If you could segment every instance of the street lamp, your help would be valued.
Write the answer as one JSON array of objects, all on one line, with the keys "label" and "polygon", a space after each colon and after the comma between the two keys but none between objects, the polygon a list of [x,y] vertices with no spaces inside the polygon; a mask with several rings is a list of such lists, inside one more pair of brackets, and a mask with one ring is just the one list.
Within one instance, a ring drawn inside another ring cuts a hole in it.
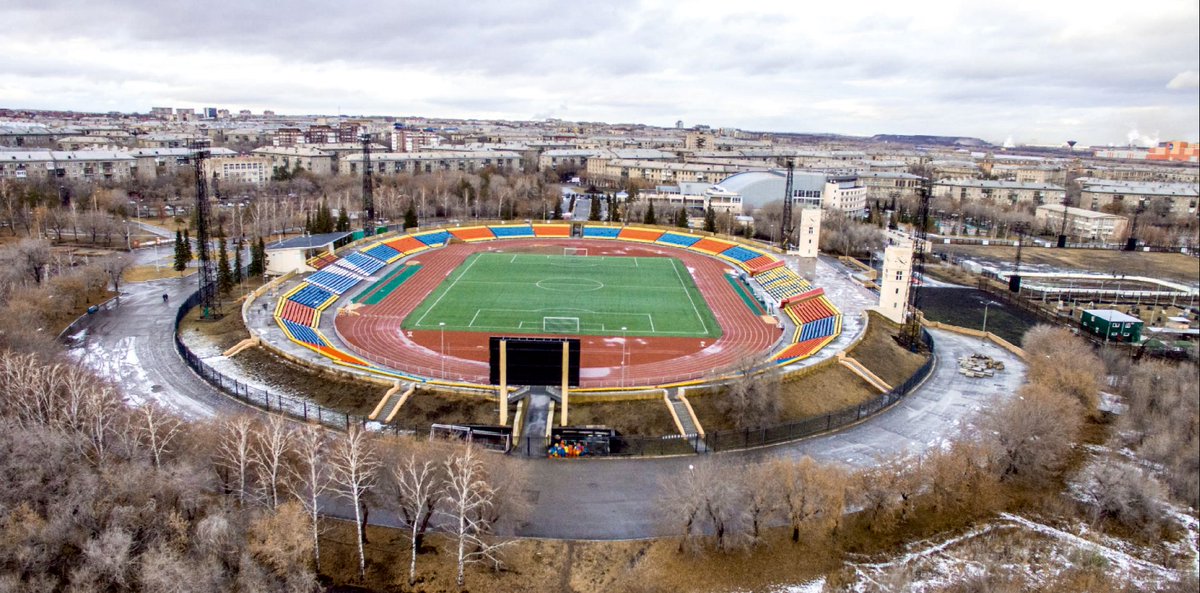
[{"label": "street lamp", "polygon": [[626,357],[627,327],[622,326],[622,345],[621,368],[621,385],[622,387],[626,386]]},{"label": "street lamp", "polygon": [[993,301],[989,300],[985,305],[985,309],[983,319],[982,330],[983,334],[982,338],[986,340],[987,331],[986,331],[988,315],[988,311],[991,304],[998,304]]},{"label": "street lamp", "polygon": [[442,378],[445,379],[445,353],[444,332],[445,322],[439,322],[441,349],[441,370]]}]

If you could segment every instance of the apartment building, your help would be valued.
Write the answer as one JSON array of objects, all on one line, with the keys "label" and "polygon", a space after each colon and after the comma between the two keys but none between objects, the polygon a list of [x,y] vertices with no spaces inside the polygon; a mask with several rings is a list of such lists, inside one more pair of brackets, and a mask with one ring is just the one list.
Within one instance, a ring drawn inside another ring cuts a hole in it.
[{"label": "apartment building", "polygon": [[0,178],[20,180],[24,179],[37,180],[52,178],[83,181],[123,181],[133,177],[137,159],[125,152],[97,151],[8,151],[0,152]]},{"label": "apartment building", "polygon": [[1126,236],[1129,220],[1123,216],[1056,204],[1038,206],[1035,212],[1036,219],[1042,227],[1056,234],[1062,229],[1064,215],[1066,219],[1066,234],[1073,240],[1113,243],[1120,241]]},{"label": "apartment building", "polygon": [[1141,209],[1158,213],[1182,216],[1195,216],[1200,195],[1197,185],[1184,183],[1132,182],[1086,178],[1077,180],[1081,187],[1081,207],[1095,211],[1118,212],[1132,213]]},{"label": "apartment building", "polygon": [[866,188],[866,199],[871,201],[912,198],[918,197],[923,178],[919,176],[903,172],[896,172],[876,171],[858,172],[858,178]]},{"label": "apartment building", "polygon": [[589,159],[600,157],[605,153],[598,150],[576,149],[554,149],[543,151],[538,157],[538,170],[556,170],[560,168],[575,170],[586,170]]},{"label": "apartment building", "polygon": [[259,148],[252,151],[254,155],[270,159],[273,168],[291,172],[298,167],[319,176],[325,176],[333,174],[333,158],[331,154],[325,151],[310,147],[302,146],[272,146]]},{"label": "apartment building", "polygon": [[1025,183],[1013,181],[968,179],[942,179],[933,184],[933,197],[943,197],[961,201],[975,201],[990,200],[1013,205],[1021,203],[1039,206],[1045,204],[1061,204],[1065,198],[1065,188],[1056,185],[1043,183]]},{"label": "apartment building", "polygon": [[393,130],[391,136],[391,152],[416,152],[438,147],[442,142],[442,137],[435,133],[421,130],[403,128]]},{"label": "apartment building", "polygon": [[[396,174],[400,173],[417,174],[444,171],[473,172],[480,171],[489,167],[504,171],[518,171],[521,166],[521,154],[510,151],[447,151],[395,152],[371,154],[371,170],[380,174]],[[361,175],[362,154],[349,154],[339,160],[338,170],[339,174],[352,175]]]},{"label": "apartment building", "polygon": [[205,175],[210,179],[214,177],[219,181],[225,183],[242,183],[260,185],[267,183],[271,179],[273,172],[272,159],[261,156],[233,156],[226,158],[217,158],[206,160],[204,164]]},{"label": "apartment building", "polygon": [[[135,173],[138,179],[144,181],[152,181],[160,177],[177,175],[181,170],[194,169],[191,159],[194,151],[188,148],[143,148],[131,150],[128,154],[136,160]],[[226,148],[214,148],[209,150],[209,158],[218,159],[228,158],[236,156],[235,152]]]}]

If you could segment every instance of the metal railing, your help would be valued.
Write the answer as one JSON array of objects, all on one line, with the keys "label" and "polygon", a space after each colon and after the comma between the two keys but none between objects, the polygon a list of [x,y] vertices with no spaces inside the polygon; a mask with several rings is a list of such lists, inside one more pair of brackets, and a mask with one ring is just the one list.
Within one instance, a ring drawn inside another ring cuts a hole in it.
[{"label": "metal railing", "polygon": [[337,429],[347,429],[353,424],[365,425],[365,418],[329,409],[309,401],[271,392],[245,383],[225,375],[205,362],[188,348],[178,331],[180,322],[200,301],[200,296],[198,291],[191,294],[176,310],[174,340],[176,349],[181,358],[204,380],[224,392],[248,404],[269,412],[281,413],[300,420],[317,422]]},{"label": "metal railing", "polygon": [[[607,456],[629,457],[697,454],[745,449],[788,442],[839,429],[856,423],[886,409],[906,397],[926,379],[933,369],[934,359],[932,355],[906,381],[888,391],[860,404],[824,415],[763,428],[712,432],[702,435],[671,435],[660,437],[636,436],[610,436]],[[530,435],[514,440],[512,453],[534,457],[545,456],[551,442],[542,435]],[[932,352],[934,341],[928,331],[922,330],[922,340]]]}]

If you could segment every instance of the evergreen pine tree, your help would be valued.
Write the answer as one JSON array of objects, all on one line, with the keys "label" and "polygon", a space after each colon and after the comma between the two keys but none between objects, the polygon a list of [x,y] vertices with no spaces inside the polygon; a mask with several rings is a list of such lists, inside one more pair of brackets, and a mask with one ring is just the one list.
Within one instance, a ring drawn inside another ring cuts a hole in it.
[{"label": "evergreen pine tree", "polygon": [[323,201],[320,212],[321,220],[319,233],[329,233],[334,231],[334,221],[331,210],[327,203]]},{"label": "evergreen pine tree", "polygon": [[561,203],[562,201],[560,197],[555,199],[554,207],[551,218],[554,220],[560,220],[563,216]]},{"label": "evergreen pine tree", "polygon": [[643,223],[651,225],[657,224],[653,201],[650,201],[648,207],[646,211],[643,219]]},{"label": "evergreen pine tree", "polygon": [[675,225],[680,228],[689,228],[688,216],[685,208],[681,208],[676,212],[675,221]]},{"label": "evergreen pine tree", "polygon": [[226,294],[231,291],[233,284],[233,279],[227,251],[227,243],[223,238],[220,242],[218,258],[218,268],[217,281],[218,289],[222,294]]},{"label": "evergreen pine tree", "polygon": [[256,276],[265,274],[265,244],[263,238],[259,237],[256,244],[251,247],[251,256],[252,258],[250,274]]},{"label": "evergreen pine tree", "polygon": [[233,275],[233,280],[235,284],[240,285],[243,281],[243,266],[242,259],[243,243],[241,239],[238,239],[235,244]]},{"label": "evergreen pine tree", "polygon": [[606,196],[608,208],[608,222],[616,222],[619,220],[617,202],[613,195],[610,194]]},{"label": "evergreen pine tree", "polygon": [[704,224],[704,231],[709,232],[716,232],[716,216],[711,204],[705,211]]},{"label": "evergreen pine tree", "polygon": [[181,230],[177,230],[175,238],[174,251],[174,261],[173,268],[175,271],[182,272],[186,269],[190,255],[184,241]]},{"label": "evergreen pine tree", "polygon": [[314,234],[312,218],[309,212],[307,210],[305,213],[305,223],[304,228],[306,234]]},{"label": "evergreen pine tree", "polygon": [[345,232],[350,230],[350,220],[348,216],[348,210],[345,208],[340,208],[336,228],[337,231]]},{"label": "evergreen pine tree", "polygon": [[419,223],[414,203],[410,201],[410,203],[404,215],[403,228],[406,229],[418,227]]},{"label": "evergreen pine tree", "polygon": [[188,229],[183,229],[183,246],[184,260],[189,263],[195,256],[193,252]]},{"label": "evergreen pine tree", "polygon": [[249,244],[250,260],[246,269],[246,277],[249,278],[256,276],[261,275],[260,261],[258,257],[258,242],[253,240]]},{"label": "evergreen pine tree", "polygon": [[601,210],[599,197],[595,195],[591,196],[590,204],[589,221],[601,221]]}]

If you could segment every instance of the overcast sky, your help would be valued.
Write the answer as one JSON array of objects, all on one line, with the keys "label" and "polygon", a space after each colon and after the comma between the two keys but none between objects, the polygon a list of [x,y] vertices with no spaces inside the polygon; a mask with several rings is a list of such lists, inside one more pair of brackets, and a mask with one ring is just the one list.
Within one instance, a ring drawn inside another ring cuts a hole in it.
[{"label": "overcast sky", "polygon": [[571,120],[724,126],[767,131],[971,135],[995,142],[1113,144],[1173,139],[1196,140],[1200,132],[1200,11],[1196,0],[947,2],[795,0],[787,2],[664,0],[499,0],[480,2],[421,0],[291,2],[242,0],[37,1],[5,0],[0,25],[0,107],[147,112],[151,106],[247,108],[258,112],[534,119],[553,117]]}]

